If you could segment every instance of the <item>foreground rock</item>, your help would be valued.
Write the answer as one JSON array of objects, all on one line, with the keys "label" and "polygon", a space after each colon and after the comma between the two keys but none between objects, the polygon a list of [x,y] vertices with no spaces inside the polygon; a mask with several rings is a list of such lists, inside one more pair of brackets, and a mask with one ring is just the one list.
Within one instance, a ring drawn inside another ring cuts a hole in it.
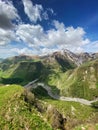
[{"label": "foreground rock", "polygon": [[59,113],[59,111],[51,105],[49,105],[47,109],[47,118],[50,123],[54,129],[55,130],[59,129],[64,130],[65,130],[65,125],[67,120],[65,120],[67,119],[63,117],[61,113]]}]

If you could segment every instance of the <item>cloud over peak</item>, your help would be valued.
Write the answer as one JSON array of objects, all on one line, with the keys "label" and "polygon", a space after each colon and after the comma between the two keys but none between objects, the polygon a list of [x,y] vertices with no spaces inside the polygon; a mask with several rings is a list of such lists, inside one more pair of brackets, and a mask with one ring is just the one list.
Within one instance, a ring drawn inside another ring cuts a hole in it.
[{"label": "cloud over peak", "polygon": [[54,23],[54,29],[50,29],[46,31],[44,29],[41,25],[37,25],[23,24],[18,27],[16,34],[19,36],[20,40],[21,40],[34,50],[34,49],[40,51],[42,53],[41,49],[42,51],[44,48],[44,52],[46,50],[52,49],[53,50],[57,49],[57,50],[61,49],[65,47],[65,48],[69,49],[73,48],[72,52],[73,51],[77,49],[77,51],[82,50],[82,46],[83,46],[89,43],[90,42],[89,39],[86,39],[84,38],[85,32],[83,29],[84,28],[79,27],[75,28],[71,27],[68,27],[66,28],[63,23],[60,23],[57,21],[52,22]]}]

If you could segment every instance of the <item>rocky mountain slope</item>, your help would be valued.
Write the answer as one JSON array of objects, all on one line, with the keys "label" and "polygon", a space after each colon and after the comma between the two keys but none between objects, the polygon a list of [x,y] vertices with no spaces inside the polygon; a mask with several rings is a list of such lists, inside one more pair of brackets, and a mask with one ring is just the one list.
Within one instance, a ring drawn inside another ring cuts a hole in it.
[{"label": "rocky mountain slope", "polygon": [[76,64],[74,65],[79,66],[84,63],[89,61],[94,60],[98,58],[98,53],[86,53],[88,52],[82,53],[74,53],[68,50],[63,50],[61,51],[52,53],[52,54],[42,58],[45,59],[45,58],[48,59],[46,58],[51,59],[53,57],[55,58],[60,57],[58,58],[62,57],[60,58],[65,59],[67,60],[71,63]]}]

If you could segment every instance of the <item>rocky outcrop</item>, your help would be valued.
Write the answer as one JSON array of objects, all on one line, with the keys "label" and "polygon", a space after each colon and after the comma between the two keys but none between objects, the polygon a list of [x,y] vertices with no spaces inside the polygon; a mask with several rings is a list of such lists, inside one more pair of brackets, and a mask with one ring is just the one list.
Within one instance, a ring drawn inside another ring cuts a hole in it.
[{"label": "rocky outcrop", "polygon": [[79,58],[79,60],[81,61],[81,65],[82,64],[88,61],[94,60],[98,58],[98,53],[88,53],[87,52],[83,53],[77,54]]},{"label": "rocky outcrop", "polygon": [[41,113],[45,113],[46,117],[46,120],[49,122],[53,129],[54,130],[60,129],[61,130],[65,130],[66,118],[64,118],[62,114],[55,108],[51,105],[47,106],[45,106],[41,103],[43,102],[41,102],[35,98],[34,94],[29,91],[26,89],[25,89],[22,95],[23,99],[24,97],[24,101],[25,101],[29,104],[28,107],[30,111],[32,110],[32,106],[34,106],[39,113],[40,111],[40,116],[41,114]]},{"label": "rocky outcrop", "polygon": [[61,130],[65,130],[65,126],[67,119],[66,121],[66,117],[65,119],[62,114],[55,108],[51,105],[49,105],[47,109],[47,119],[50,123],[52,126],[54,130],[60,129]]}]

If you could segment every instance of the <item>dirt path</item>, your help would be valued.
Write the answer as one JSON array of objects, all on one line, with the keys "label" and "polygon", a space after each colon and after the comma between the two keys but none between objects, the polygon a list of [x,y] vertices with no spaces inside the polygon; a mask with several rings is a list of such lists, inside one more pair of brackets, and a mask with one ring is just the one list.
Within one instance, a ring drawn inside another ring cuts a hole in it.
[{"label": "dirt path", "polygon": [[[71,101],[78,102],[85,105],[92,105],[90,104],[96,101],[98,101],[98,98],[94,100],[90,101],[85,99],[79,98],[66,97],[53,94],[51,88],[52,87],[48,87],[50,86],[43,84],[45,83],[34,83],[39,80],[37,79],[31,82],[26,85],[25,84],[25,88],[30,88],[28,89],[32,88],[36,88],[41,86],[42,87],[47,91],[49,96],[55,99],[63,101]],[[33,86],[33,84],[34,84],[34,85]]]}]

